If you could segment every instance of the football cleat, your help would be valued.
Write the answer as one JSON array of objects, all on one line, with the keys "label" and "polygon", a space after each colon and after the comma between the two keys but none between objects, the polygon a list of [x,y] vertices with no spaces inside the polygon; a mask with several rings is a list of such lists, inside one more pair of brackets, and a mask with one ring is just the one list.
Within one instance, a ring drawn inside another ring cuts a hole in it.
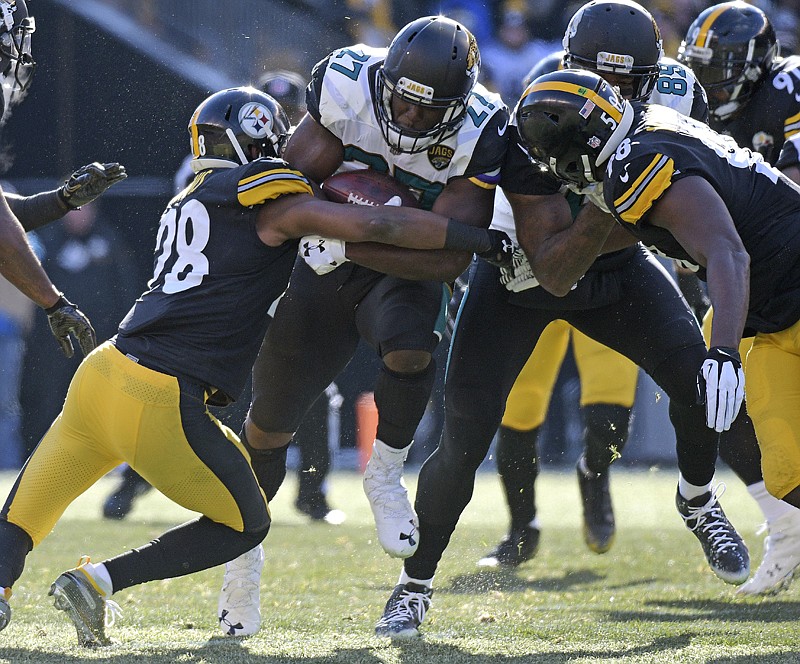
[{"label": "football cleat", "polygon": [[261,623],[260,598],[260,586],[261,574],[265,559],[263,545],[259,545],[226,564],[223,582],[218,601],[218,619],[221,631],[227,636],[245,636],[254,634],[260,629]]},{"label": "football cleat", "polygon": [[408,453],[408,447],[401,450],[390,448],[376,440],[373,446],[372,456],[367,464],[363,479],[363,486],[374,516],[379,542],[389,556],[406,559],[416,551],[418,544],[418,523],[417,516],[410,502],[406,486],[403,479],[403,466]]},{"label": "football cleat", "polygon": [[688,501],[676,492],[676,506],[687,527],[698,539],[703,549],[706,558],[713,572],[726,583],[737,585],[744,583],[749,576],[750,568],[748,549],[739,535],[722,510],[718,499],[724,493],[725,485],[720,483],[714,490]]},{"label": "football cleat", "polygon": [[105,630],[106,626],[113,625],[116,617],[121,614],[119,607],[115,602],[106,599],[85,567],[90,558],[83,556],[77,568],[62,573],[52,584],[48,594],[54,597],[54,607],[66,613],[75,627],[79,644],[84,647],[94,647],[111,645],[111,641],[106,635]]},{"label": "football cleat", "polygon": [[794,510],[767,524],[768,533],[764,543],[764,552],[762,561],[752,578],[738,589],[736,594],[747,595],[774,595],[788,588],[800,568],[800,511]]},{"label": "football cleat", "polygon": [[4,588],[0,594],[0,631],[2,631],[9,623],[11,619],[11,608],[9,602],[11,595],[11,588]]},{"label": "football cleat", "polygon": [[512,528],[507,537],[499,543],[497,547],[486,556],[478,561],[478,566],[494,568],[501,567],[516,567],[533,557],[537,553],[540,537],[540,529],[529,526],[517,529]]},{"label": "football cleat", "polygon": [[376,636],[397,639],[406,639],[420,637],[419,628],[431,604],[432,589],[422,585],[410,583],[396,585],[386,604],[381,618],[376,625],[375,631]]},{"label": "football cleat", "polygon": [[615,522],[611,500],[609,484],[609,471],[589,477],[580,470],[580,459],[576,468],[583,509],[583,534],[585,542],[590,550],[599,554],[605,553],[611,548],[615,533]]}]

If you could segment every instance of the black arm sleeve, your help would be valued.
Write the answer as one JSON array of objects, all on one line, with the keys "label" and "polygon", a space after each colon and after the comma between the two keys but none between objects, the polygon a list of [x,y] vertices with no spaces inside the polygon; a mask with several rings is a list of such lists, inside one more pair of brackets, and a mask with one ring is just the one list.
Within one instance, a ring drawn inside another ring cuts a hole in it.
[{"label": "black arm sleeve", "polygon": [[58,190],[37,193],[32,196],[24,197],[16,194],[4,193],[12,212],[19,220],[26,232],[33,230],[63,217],[70,209],[63,200]]}]

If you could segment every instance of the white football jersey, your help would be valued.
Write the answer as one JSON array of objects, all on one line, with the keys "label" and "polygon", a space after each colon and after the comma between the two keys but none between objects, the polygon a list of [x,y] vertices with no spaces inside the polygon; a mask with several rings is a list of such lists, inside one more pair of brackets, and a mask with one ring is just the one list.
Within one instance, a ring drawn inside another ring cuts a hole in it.
[{"label": "white football jersey", "polygon": [[374,105],[376,74],[387,53],[387,48],[377,49],[361,44],[334,51],[313,70],[308,110],[317,121],[341,140],[345,149],[344,162],[339,170],[354,170],[368,167],[391,175],[411,188],[424,208],[429,209],[448,182],[455,177],[468,177],[478,186],[493,188],[497,185],[507,141],[508,111],[500,96],[477,84],[469,97],[467,114],[457,133],[441,142],[430,145],[427,150],[414,154],[394,154],[383,136]]}]

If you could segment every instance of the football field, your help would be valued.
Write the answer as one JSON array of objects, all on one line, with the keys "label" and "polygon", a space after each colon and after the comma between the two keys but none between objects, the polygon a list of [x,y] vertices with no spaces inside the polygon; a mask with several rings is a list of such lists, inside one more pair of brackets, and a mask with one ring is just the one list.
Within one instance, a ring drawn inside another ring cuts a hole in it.
[{"label": "football field", "polygon": [[[99,507],[114,483],[108,477],[74,503],[48,539],[28,557],[28,567],[14,589],[12,622],[0,635],[0,662],[229,663],[453,663],[498,664],[582,662],[800,662],[800,581],[781,595],[762,599],[741,598],[708,570],[698,542],[684,527],[674,507],[676,472],[615,469],[611,484],[617,520],[617,539],[607,555],[592,554],[583,544],[575,472],[544,471],[537,486],[542,538],[538,556],[514,571],[480,571],[475,564],[505,533],[508,517],[495,474],[480,473],[474,499],[466,511],[440,566],[431,608],[423,625],[424,640],[397,646],[373,636],[373,627],[398,576],[400,563],[385,556],[375,539],[371,516],[357,473],[342,471],[333,475],[329,501],[348,515],[341,526],[310,522],[294,510],[295,478],[291,473],[273,504],[273,527],[265,543],[267,560],[261,585],[263,626],[259,634],[239,640],[223,637],[216,624],[216,602],[223,569],[127,589],[114,596],[123,614],[108,631],[116,645],[94,651],[78,648],[73,627],[46,595],[51,581],[86,553],[97,561],[144,543],[191,515],[153,491],[141,499],[127,521],[103,521]],[[728,487],[721,503],[750,546],[753,571],[761,560],[762,536],[756,534],[760,512],[733,475],[721,474]],[[0,488],[5,496],[14,476],[2,474]],[[407,479],[413,492],[416,476]]]}]

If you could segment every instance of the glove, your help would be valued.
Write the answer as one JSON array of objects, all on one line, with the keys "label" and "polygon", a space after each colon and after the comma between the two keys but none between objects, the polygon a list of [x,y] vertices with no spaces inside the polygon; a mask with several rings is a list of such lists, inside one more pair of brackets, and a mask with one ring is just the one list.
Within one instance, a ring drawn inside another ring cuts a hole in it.
[{"label": "glove", "polygon": [[727,431],[738,414],[744,398],[744,374],[739,353],[735,348],[716,346],[710,348],[697,377],[697,393],[698,403],[706,405],[706,425],[718,432]]},{"label": "glove", "polygon": [[102,164],[94,162],[80,168],[74,172],[58,191],[61,197],[69,208],[75,209],[87,204],[94,200],[111,186],[127,177],[125,167],[116,162]]},{"label": "glove", "polygon": [[303,237],[300,242],[299,251],[305,262],[319,275],[325,275],[349,260],[345,257],[345,242],[341,240],[321,237],[321,236],[312,235]]},{"label": "glove", "polygon": [[475,254],[480,258],[499,268],[512,268],[515,250],[515,246],[511,239],[505,232],[494,229],[488,229],[488,234],[491,242],[491,246],[488,250]]},{"label": "glove", "polygon": [[96,347],[96,339],[95,332],[88,318],[73,304],[66,299],[62,294],[53,306],[45,309],[51,330],[66,357],[72,358],[74,351],[70,333],[77,339],[84,357]]},{"label": "glove", "polygon": [[523,250],[519,246],[514,250],[512,266],[507,268],[501,268],[500,282],[511,292],[518,292],[533,288],[540,284],[533,274],[530,264]]}]

